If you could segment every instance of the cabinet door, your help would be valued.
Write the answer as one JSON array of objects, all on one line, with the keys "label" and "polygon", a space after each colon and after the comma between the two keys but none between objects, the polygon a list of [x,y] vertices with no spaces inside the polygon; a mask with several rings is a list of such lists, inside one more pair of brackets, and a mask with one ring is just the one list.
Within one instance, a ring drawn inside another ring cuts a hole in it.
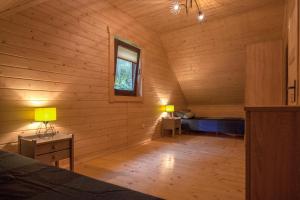
[{"label": "cabinet door", "polygon": [[271,41],[254,44],[247,46],[247,55],[246,78],[245,105],[250,106],[258,106],[279,105],[284,105],[285,84],[284,71],[285,71],[283,63],[283,48],[282,41],[278,40],[279,41]]},{"label": "cabinet door", "polygon": [[300,119],[300,113],[299,108],[291,109],[287,107],[276,107],[272,108],[261,108],[253,111],[247,112],[247,132],[246,137],[247,167],[247,184],[246,188],[247,196],[247,200],[300,200],[300,194],[300,131],[299,127]]},{"label": "cabinet door", "polygon": [[290,0],[289,2],[288,9],[289,13],[288,20],[289,20],[288,25],[288,90],[287,95],[288,93],[287,101],[288,99],[288,105],[294,105],[298,104],[299,100],[298,101],[299,95],[298,87],[299,77],[299,67],[298,69],[299,59],[298,57],[299,55],[299,9],[298,0]]}]

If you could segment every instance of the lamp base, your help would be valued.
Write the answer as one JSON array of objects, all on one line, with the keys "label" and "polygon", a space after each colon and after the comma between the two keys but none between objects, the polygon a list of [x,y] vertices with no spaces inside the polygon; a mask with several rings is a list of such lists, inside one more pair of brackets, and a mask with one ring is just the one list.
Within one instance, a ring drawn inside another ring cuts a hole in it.
[{"label": "lamp base", "polygon": [[[48,122],[43,122],[38,128],[36,134],[37,136],[41,138],[44,137],[52,137],[57,134],[56,133],[54,126]],[[44,129],[45,129],[42,133],[43,128],[43,124],[44,125]],[[49,127],[48,125],[49,123]]]},{"label": "lamp base", "polygon": [[174,118],[174,116],[173,112],[169,113],[170,117],[169,115],[170,118]]}]

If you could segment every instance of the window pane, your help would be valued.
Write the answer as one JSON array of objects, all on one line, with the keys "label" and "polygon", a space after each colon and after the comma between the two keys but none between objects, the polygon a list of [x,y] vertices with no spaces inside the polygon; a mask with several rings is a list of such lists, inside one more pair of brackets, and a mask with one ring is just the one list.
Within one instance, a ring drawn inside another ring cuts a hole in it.
[{"label": "window pane", "polygon": [[134,91],[135,89],[135,78],[136,66],[134,63],[118,58],[117,61],[116,71],[115,80],[115,84],[114,88],[117,90]]}]

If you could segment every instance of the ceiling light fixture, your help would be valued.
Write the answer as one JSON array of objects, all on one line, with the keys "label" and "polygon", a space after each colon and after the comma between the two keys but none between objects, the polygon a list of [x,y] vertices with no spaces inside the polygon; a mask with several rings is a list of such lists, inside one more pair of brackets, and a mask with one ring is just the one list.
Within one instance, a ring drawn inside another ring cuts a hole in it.
[{"label": "ceiling light fixture", "polygon": [[174,0],[171,5],[171,12],[176,15],[180,13],[182,8],[184,8],[186,12],[186,14],[189,14],[189,9],[192,9],[193,7],[193,3],[195,3],[198,11],[197,14],[197,18],[199,22],[200,22],[204,21],[205,17],[205,15],[201,9],[200,8],[200,2],[199,4],[197,0],[185,0],[185,2],[183,3],[180,2],[180,0]]},{"label": "ceiling light fixture", "polygon": [[173,1],[171,7],[171,13],[176,14],[176,15],[180,13],[182,7],[180,3],[178,2],[180,1]]}]

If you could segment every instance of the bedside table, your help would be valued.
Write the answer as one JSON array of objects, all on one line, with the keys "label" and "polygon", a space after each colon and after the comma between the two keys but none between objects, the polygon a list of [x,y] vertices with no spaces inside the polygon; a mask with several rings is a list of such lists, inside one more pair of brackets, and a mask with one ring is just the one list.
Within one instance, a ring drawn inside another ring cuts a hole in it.
[{"label": "bedside table", "polygon": [[18,136],[18,144],[19,154],[28,157],[39,160],[43,163],[47,164],[51,164],[55,163],[55,167],[59,167],[59,161],[65,159],[69,158],[70,162],[69,163],[71,172],[74,170],[74,137],[71,133],[70,135],[58,133],[53,136],[41,137],[36,135],[30,136]]},{"label": "bedside table", "polygon": [[171,118],[162,118],[161,133],[163,137],[164,135],[165,130],[172,130],[172,135],[174,138],[175,134],[175,133],[177,129],[179,130],[179,134],[181,134],[181,118],[178,118],[175,117]]}]

